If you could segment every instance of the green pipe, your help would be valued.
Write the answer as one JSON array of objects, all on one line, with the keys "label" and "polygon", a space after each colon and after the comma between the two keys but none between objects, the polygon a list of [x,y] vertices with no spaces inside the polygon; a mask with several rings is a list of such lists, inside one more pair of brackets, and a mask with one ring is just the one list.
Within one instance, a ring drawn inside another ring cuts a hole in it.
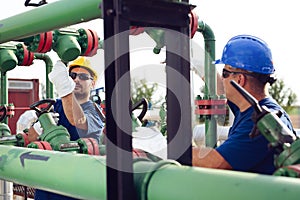
[{"label": "green pipe", "polygon": [[[6,72],[1,71],[1,96],[0,94],[1,105],[8,105],[8,87],[7,85],[8,79],[6,75]],[[6,125],[8,122],[8,120],[6,116],[5,119],[3,121]]]},{"label": "green pipe", "polygon": [[64,0],[62,1],[58,1],[44,5],[23,13],[4,19],[0,21],[0,43],[16,40],[31,36],[40,33],[45,32],[83,22],[86,22],[98,18],[102,16],[101,8],[100,7],[102,0]]},{"label": "green pipe", "polygon": [[35,58],[38,59],[43,60],[45,62],[46,66],[46,98],[50,98],[53,99],[54,94],[53,90],[53,86],[49,79],[48,80],[48,75],[51,71],[53,67],[53,63],[50,57],[46,54],[38,53],[34,53]]},{"label": "green pipe", "polygon": [[156,163],[145,161],[140,161],[134,163],[135,179],[135,186],[139,196],[138,199],[159,200],[190,199],[213,200],[235,200],[239,199],[246,200],[264,200],[266,199],[279,200],[288,198],[290,200],[298,200],[300,193],[300,180],[296,178],[280,177],[241,172],[226,170],[221,170],[206,168],[180,166],[172,161],[168,165],[167,161],[163,161]]},{"label": "green pipe", "polygon": [[[206,24],[202,21],[198,21],[198,27],[197,31],[202,33],[203,37],[204,37],[205,47],[205,82],[204,99],[216,99],[218,98],[216,92],[216,86],[217,74],[216,69],[213,63],[215,59],[215,37],[213,32],[211,28]],[[215,147],[217,143],[217,116],[211,115],[210,117],[206,117],[205,120],[206,146],[211,147]]]},{"label": "green pipe", "polygon": [[1,179],[28,186],[35,188],[51,191],[65,195],[83,199],[87,199],[91,200],[96,199],[106,199],[106,167],[104,157],[79,154],[66,153],[55,151],[50,151],[35,149],[10,146],[4,146],[0,145],[0,177]]},{"label": "green pipe", "polygon": [[[287,177],[264,175],[242,172],[185,166],[181,166],[178,162],[170,160],[164,160],[157,162],[153,162],[144,158],[139,158],[134,160],[134,183],[136,188],[138,199],[158,200],[179,199],[200,199],[215,200],[226,199],[261,200],[268,199],[277,200],[281,199],[298,200],[300,195],[300,179]],[[60,152],[1,145],[0,148],[0,179],[28,186],[82,199],[106,199],[106,162],[105,157]]]}]

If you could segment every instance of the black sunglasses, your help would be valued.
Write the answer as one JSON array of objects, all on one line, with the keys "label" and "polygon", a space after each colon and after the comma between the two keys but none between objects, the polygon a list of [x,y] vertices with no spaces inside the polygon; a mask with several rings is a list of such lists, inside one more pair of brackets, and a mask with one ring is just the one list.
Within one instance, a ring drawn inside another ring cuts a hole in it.
[{"label": "black sunglasses", "polygon": [[89,79],[93,80],[93,78],[89,76],[89,75],[84,73],[80,73],[70,72],[69,75],[73,80],[76,79],[77,75],[78,76],[80,80],[89,80]]},{"label": "black sunglasses", "polygon": [[223,67],[222,76],[223,78],[227,78],[231,75],[229,74],[245,74],[242,72],[236,72],[230,71],[224,68]]}]

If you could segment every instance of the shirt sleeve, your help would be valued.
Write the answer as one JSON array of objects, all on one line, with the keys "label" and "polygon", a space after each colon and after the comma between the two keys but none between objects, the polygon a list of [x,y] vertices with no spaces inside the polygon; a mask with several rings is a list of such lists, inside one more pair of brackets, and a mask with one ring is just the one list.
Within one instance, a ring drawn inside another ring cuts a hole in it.
[{"label": "shirt sleeve", "polygon": [[94,104],[90,104],[87,108],[83,108],[85,116],[86,116],[87,124],[88,127],[87,130],[77,129],[78,133],[80,138],[85,138],[89,137],[94,138],[98,141],[99,144],[100,140],[100,136],[101,136],[104,125],[93,105]]},{"label": "shirt sleeve", "polygon": [[270,152],[268,148],[268,142],[262,134],[251,139],[249,135],[251,133],[254,123],[249,116],[248,119],[244,120],[243,123],[238,125],[232,129],[230,135],[226,141],[216,149],[233,168],[234,170],[245,171],[250,171],[258,165],[258,163],[263,162]]}]

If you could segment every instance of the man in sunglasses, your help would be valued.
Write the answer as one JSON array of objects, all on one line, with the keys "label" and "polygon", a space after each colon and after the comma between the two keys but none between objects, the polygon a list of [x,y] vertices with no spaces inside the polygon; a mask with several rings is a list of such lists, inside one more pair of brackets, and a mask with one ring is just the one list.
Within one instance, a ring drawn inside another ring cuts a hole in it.
[{"label": "man in sunglasses", "polygon": [[85,57],[80,56],[69,64],[69,69],[59,60],[49,75],[49,79],[53,84],[62,100],[57,100],[54,106],[54,110],[59,113],[59,119],[58,124],[60,124],[67,128],[70,133],[71,140],[76,140],[80,138],[85,138],[87,137],[96,139],[99,144],[100,140],[100,136],[104,126],[100,117],[95,108],[94,103],[90,99],[90,92],[94,87],[98,77],[97,72],[93,69],[89,60]]},{"label": "man in sunglasses", "polygon": [[[70,63],[68,67],[61,61],[57,61],[57,62],[49,74],[49,79],[53,84],[57,92],[60,99],[57,99],[54,105],[54,111],[59,113],[59,119],[57,124],[65,127],[68,131],[70,135],[70,140],[74,141],[80,138],[94,138],[100,144],[100,138],[104,125],[96,109],[94,104],[90,99],[90,92],[94,87],[97,80],[97,72],[93,69],[89,60],[85,57],[79,57]],[[55,199],[60,200],[67,199],[69,200],[73,198],[41,190],[35,190],[35,200],[44,199]],[[29,138],[37,138],[38,135],[42,133],[42,129],[38,127],[34,127],[28,130],[30,133]]]},{"label": "man in sunglasses", "polygon": [[195,166],[235,170],[240,171],[251,172],[265,174],[273,174],[275,170],[274,161],[275,150],[269,147],[269,143],[263,135],[256,132],[252,132],[254,127],[254,123],[252,119],[253,108],[243,96],[231,85],[230,81],[233,80],[247,91],[258,100],[260,105],[265,106],[272,111],[282,111],[280,119],[289,129],[293,131],[292,124],[288,115],[268,93],[268,86],[275,82],[274,74],[275,70],[273,65],[271,51],[266,43],[259,38],[249,35],[239,35],[230,39],[224,48],[222,58],[215,61],[215,64],[223,64],[224,66],[221,78],[219,75],[219,81],[221,81],[224,90],[229,106],[235,117],[232,125],[229,131],[227,140],[219,146],[214,149],[202,148],[193,148],[193,165]]},{"label": "man in sunglasses", "polygon": [[[57,61],[49,75],[49,79],[53,84],[59,97],[54,105],[54,111],[59,114],[58,125],[64,126],[68,131],[70,135],[70,140],[74,141],[80,138],[94,138],[99,144],[103,129],[104,124],[99,113],[101,110],[100,106],[96,111],[96,106],[90,99],[90,92],[94,87],[98,77],[97,72],[92,67],[88,59],[80,56],[70,63],[68,67],[61,61]],[[25,127],[29,128],[28,136],[29,142],[35,141],[42,132],[39,122],[34,124],[31,128],[29,122],[33,122],[37,120],[36,114],[32,114],[31,109],[22,114],[17,123],[17,126]]]}]

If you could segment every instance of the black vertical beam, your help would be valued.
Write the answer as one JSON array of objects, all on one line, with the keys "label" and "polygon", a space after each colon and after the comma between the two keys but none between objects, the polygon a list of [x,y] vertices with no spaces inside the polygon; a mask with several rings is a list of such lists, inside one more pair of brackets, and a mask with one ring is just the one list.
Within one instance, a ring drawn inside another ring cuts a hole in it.
[{"label": "black vertical beam", "polygon": [[192,140],[191,119],[190,80],[189,45],[189,19],[188,14],[193,7],[187,4],[189,0],[185,0],[186,3],[158,0],[137,1],[135,0],[103,0],[102,10],[104,22],[104,37],[105,67],[106,106],[107,146],[107,199],[112,200],[133,200],[137,199],[133,181],[132,138],[132,132],[131,119],[129,113],[130,87],[129,46],[129,34],[122,31],[129,30],[130,25],[167,28],[165,37],[167,50],[167,97],[168,149],[168,157],[176,160],[185,165],[191,165],[191,138]]},{"label": "black vertical beam", "polygon": [[106,68],[105,73],[106,101],[106,116],[107,142],[106,146],[107,158],[107,200],[123,200],[127,199],[134,200],[136,199],[136,194],[133,183],[132,146],[132,130],[131,119],[129,113],[130,87],[129,46],[129,36],[128,31],[124,33],[123,31],[129,30],[130,22],[122,18],[122,0],[103,0],[103,7],[104,31],[104,42],[105,64]]},{"label": "black vertical beam", "polygon": [[124,17],[138,26],[142,26],[163,27],[166,33],[165,37],[167,53],[166,55],[167,73],[167,122],[168,158],[176,160],[185,165],[191,165],[192,161],[192,152],[191,143],[192,139],[191,118],[190,80],[190,67],[189,58],[190,48],[189,44],[190,40],[189,25],[189,13],[194,6],[188,5],[188,0],[185,0],[185,3],[173,1],[155,0],[140,1],[132,0],[123,0],[126,6],[126,12],[124,12]]},{"label": "black vertical beam", "polygon": [[187,18],[181,20],[186,20],[186,27],[180,27],[171,31],[166,31],[166,46],[167,54],[166,52],[167,80],[167,122],[168,158],[176,160],[182,164],[187,165],[192,165],[192,148],[191,143],[192,139],[191,116],[191,102],[190,71],[190,48],[189,25],[189,20]]}]

